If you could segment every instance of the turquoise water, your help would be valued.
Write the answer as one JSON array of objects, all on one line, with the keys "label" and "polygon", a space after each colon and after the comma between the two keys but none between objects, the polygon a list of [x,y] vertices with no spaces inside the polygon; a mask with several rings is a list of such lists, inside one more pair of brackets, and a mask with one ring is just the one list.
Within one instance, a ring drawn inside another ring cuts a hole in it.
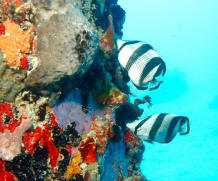
[{"label": "turquoise water", "polygon": [[[119,0],[119,4],[126,10],[126,20],[123,31],[124,33],[123,39],[130,40],[139,40],[150,43],[159,53],[166,63],[167,67],[167,72],[165,77],[165,81],[157,91],[149,93],[153,100],[153,105],[150,109],[144,106],[145,111],[143,117],[151,114],[168,112],[188,116],[191,122],[191,131],[189,135],[185,136],[177,136],[170,144],[151,144],[145,143],[146,149],[141,166],[143,173],[152,181],[214,181],[218,180],[218,0],[213,0]],[[141,95],[145,95],[147,92],[132,90],[134,94]]]}]

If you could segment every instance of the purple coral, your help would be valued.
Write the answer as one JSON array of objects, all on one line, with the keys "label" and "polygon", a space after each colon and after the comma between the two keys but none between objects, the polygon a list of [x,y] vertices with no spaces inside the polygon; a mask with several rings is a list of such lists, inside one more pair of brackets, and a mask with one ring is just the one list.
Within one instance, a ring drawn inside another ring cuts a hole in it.
[{"label": "purple coral", "polygon": [[55,114],[61,128],[65,128],[69,123],[74,122],[76,123],[76,130],[81,134],[87,133],[90,131],[91,125],[91,118],[92,116],[101,114],[101,111],[96,111],[96,105],[92,99],[91,95],[89,95],[89,100],[88,113],[84,113],[82,109],[82,98],[81,91],[79,90],[73,90],[65,99],[57,102],[53,108],[54,114]]}]

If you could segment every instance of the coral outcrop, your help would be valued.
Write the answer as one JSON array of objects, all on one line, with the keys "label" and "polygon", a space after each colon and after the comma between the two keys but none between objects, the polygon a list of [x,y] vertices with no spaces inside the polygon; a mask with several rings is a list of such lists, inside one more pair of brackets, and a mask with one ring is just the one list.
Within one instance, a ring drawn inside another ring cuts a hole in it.
[{"label": "coral outcrop", "polygon": [[127,180],[136,181],[146,180],[145,176],[141,175],[139,167],[144,149],[142,141],[126,128],[126,124],[138,118],[144,111],[137,106],[151,100],[147,99],[137,99],[134,105],[129,99],[130,91],[129,86],[126,84],[129,80],[127,73],[120,65],[118,60],[116,40],[122,38],[122,28],[125,18],[125,11],[117,4],[117,0],[1,0],[0,5],[0,103],[0,180],[10,181],[14,180],[25,181],[59,180],[68,181],[108,181],[115,180],[123,181]]}]

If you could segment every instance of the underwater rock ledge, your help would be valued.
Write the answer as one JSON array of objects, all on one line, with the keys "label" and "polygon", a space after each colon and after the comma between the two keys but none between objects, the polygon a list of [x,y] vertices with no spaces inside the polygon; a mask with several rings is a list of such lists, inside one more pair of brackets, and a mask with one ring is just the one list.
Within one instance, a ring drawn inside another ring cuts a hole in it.
[{"label": "underwater rock ledge", "polygon": [[[115,113],[116,108],[123,104],[129,104],[129,88],[126,84],[129,80],[127,73],[120,65],[118,60],[116,40],[122,37],[122,27],[125,20],[125,11],[118,5],[116,0],[13,0],[1,0],[0,5],[0,74],[1,78],[0,89],[0,174],[1,180],[20,180],[24,181],[33,180],[84,180],[88,181],[101,180],[147,180],[141,174],[139,166],[144,149],[143,142],[131,132],[126,130],[116,121],[116,117],[122,117]],[[132,104],[130,109],[136,112],[140,109]],[[135,118],[140,115],[137,113]]]}]

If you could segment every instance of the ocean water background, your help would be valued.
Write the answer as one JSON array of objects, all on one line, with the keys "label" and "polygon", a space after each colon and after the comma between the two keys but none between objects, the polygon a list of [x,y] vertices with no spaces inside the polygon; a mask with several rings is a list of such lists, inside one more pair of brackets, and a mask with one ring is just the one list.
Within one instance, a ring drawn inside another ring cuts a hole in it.
[{"label": "ocean water background", "polygon": [[[145,111],[142,117],[153,114],[160,113],[173,113],[188,116],[191,122],[191,131],[189,135],[183,136],[177,136],[170,144],[151,144],[145,143],[146,148],[141,166],[143,174],[147,176],[149,180],[154,181],[214,181],[218,180],[218,0],[213,0],[118,0],[119,4],[126,10],[126,20],[123,31],[124,33],[123,39],[128,40],[139,40],[150,43],[159,53],[166,63],[167,67],[167,72],[165,76],[165,81],[158,90],[148,93],[152,98],[154,104],[150,109],[144,106]],[[146,95],[147,92],[137,91],[132,87],[132,92],[140,96]]]}]

